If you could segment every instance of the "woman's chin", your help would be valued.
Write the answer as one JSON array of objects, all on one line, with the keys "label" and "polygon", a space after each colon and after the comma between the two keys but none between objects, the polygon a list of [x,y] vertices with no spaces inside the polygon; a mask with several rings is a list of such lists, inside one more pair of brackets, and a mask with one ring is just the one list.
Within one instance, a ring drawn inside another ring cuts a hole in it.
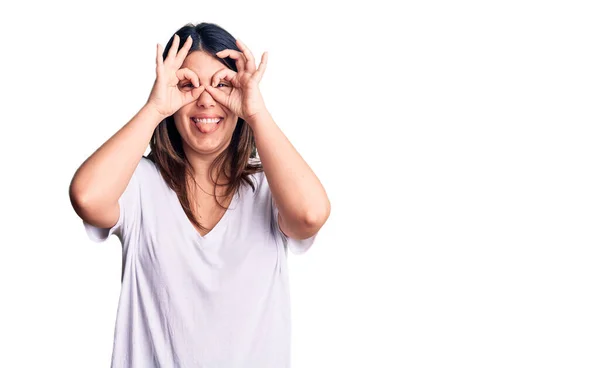
[{"label": "woman's chin", "polygon": [[204,156],[213,155],[217,154],[226,149],[227,145],[224,145],[220,139],[215,140],[211,139],[192,139],[189,145],[188,143],[188,148],[192,150],[192,154]]}]

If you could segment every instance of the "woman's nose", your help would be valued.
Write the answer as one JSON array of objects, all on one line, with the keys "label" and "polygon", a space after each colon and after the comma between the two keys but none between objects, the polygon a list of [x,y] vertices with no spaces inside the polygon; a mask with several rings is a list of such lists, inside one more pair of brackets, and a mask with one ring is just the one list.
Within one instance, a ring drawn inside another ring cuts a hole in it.
[{"label": "woman's nose", "polygon": [[213,107],[214,107],[216,103],[215,101],[210,94],[205,89],[200,95],[197,101],[197,106],[201,107],[201,106],[206,108]]}]

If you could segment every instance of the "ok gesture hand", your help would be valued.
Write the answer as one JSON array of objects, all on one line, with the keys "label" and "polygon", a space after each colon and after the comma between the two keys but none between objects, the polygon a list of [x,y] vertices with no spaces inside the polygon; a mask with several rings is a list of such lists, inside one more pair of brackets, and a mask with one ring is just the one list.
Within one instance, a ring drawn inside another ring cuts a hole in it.
[{"label": "ok gesture hand", "polygon": [[[164,62],[162,56],[163,50],[159,43],[157,47],[156,64],[156,79],[149,97],[147,104],[153,107],[161,116],[167,117],[173,114],[181,107],[199,98],[205,87],[200,87],[198,76],[191,70],[187,68],[180,68],[184,61],[193,42],[191,36],[187,38],[182,48],[177,52],[180,43],[179,36],[175,35],[167,56]],[[179,81],[188,80],[197,88],[183,91],[178,88]]]},{"label": "ok gesture hand", "polygon": [[[218,52],[216,55],[221,58],[229,57],[235,60],[238,72],[236,72],[226,67],[218,71],[213,77],[210,86],[206,86],[206,91],[210,93],[215,100],[227,108],[234,114],[249,122],[256,114],[266,111],[266,108],[258,86],[266,69],[267,61],[268,57],[267,52],[263,53],[258,70],[256,67],[254,58],[251,52],[240,40],[236,40],[237,45],[241,51],[226,49]],[[231,84],[230,88],[219,89],[215,87],[224,81],[227,84]]]}]

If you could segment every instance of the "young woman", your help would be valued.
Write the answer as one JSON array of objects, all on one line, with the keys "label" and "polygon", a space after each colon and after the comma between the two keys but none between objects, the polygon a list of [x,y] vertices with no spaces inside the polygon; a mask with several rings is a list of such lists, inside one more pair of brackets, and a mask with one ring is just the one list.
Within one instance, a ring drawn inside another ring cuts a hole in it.
[{"label": "young woman", "polygon": [[[91,239],[104,242],[112,233],[120,239],[123,249],[122,287],[115,326],[112,367],[288,367],[290,358],[290,299],[286,258],[288,249],[295,253],[305,252],[313,243],[317,233],[330,215],[330,202],[321,183],[272,119],[265,105],[258,86],[267,66],[267,53],[263,54],[258,68],[251,52],[243,43],[214,23],[182,26],[169,41],[164,51],[157,45],[156,80],[147,102],[134,117],[88,158],[75,173],[70,186],[70,196],[74,209],[81,218]],[[149,143],[151,150],[147,157],[143,156]],[[309,110],[298,112],[312,117]]]}]

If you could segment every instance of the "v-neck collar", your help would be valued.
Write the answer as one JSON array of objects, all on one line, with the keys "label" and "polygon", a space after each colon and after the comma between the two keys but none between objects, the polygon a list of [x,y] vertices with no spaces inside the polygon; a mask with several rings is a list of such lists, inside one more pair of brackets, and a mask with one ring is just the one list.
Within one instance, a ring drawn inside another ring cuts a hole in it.
[{"label": "v-neck collar", "polygon": [[175,191],[171,190],[172,197],[174,198],[174,204],[180,217],[182,222],[185,222],[185,226],[194,238],[200,241],[205,241],[212,240],[213,237],[218,235],[227,224],[232,212],[236,210],[239,202],[240,193],[243,189],[241,185],[240,188],[235,192],[231,201],[227,209],[215,226],[206,234],[203,237],[194,226],[187,216],[179,200]]}]

